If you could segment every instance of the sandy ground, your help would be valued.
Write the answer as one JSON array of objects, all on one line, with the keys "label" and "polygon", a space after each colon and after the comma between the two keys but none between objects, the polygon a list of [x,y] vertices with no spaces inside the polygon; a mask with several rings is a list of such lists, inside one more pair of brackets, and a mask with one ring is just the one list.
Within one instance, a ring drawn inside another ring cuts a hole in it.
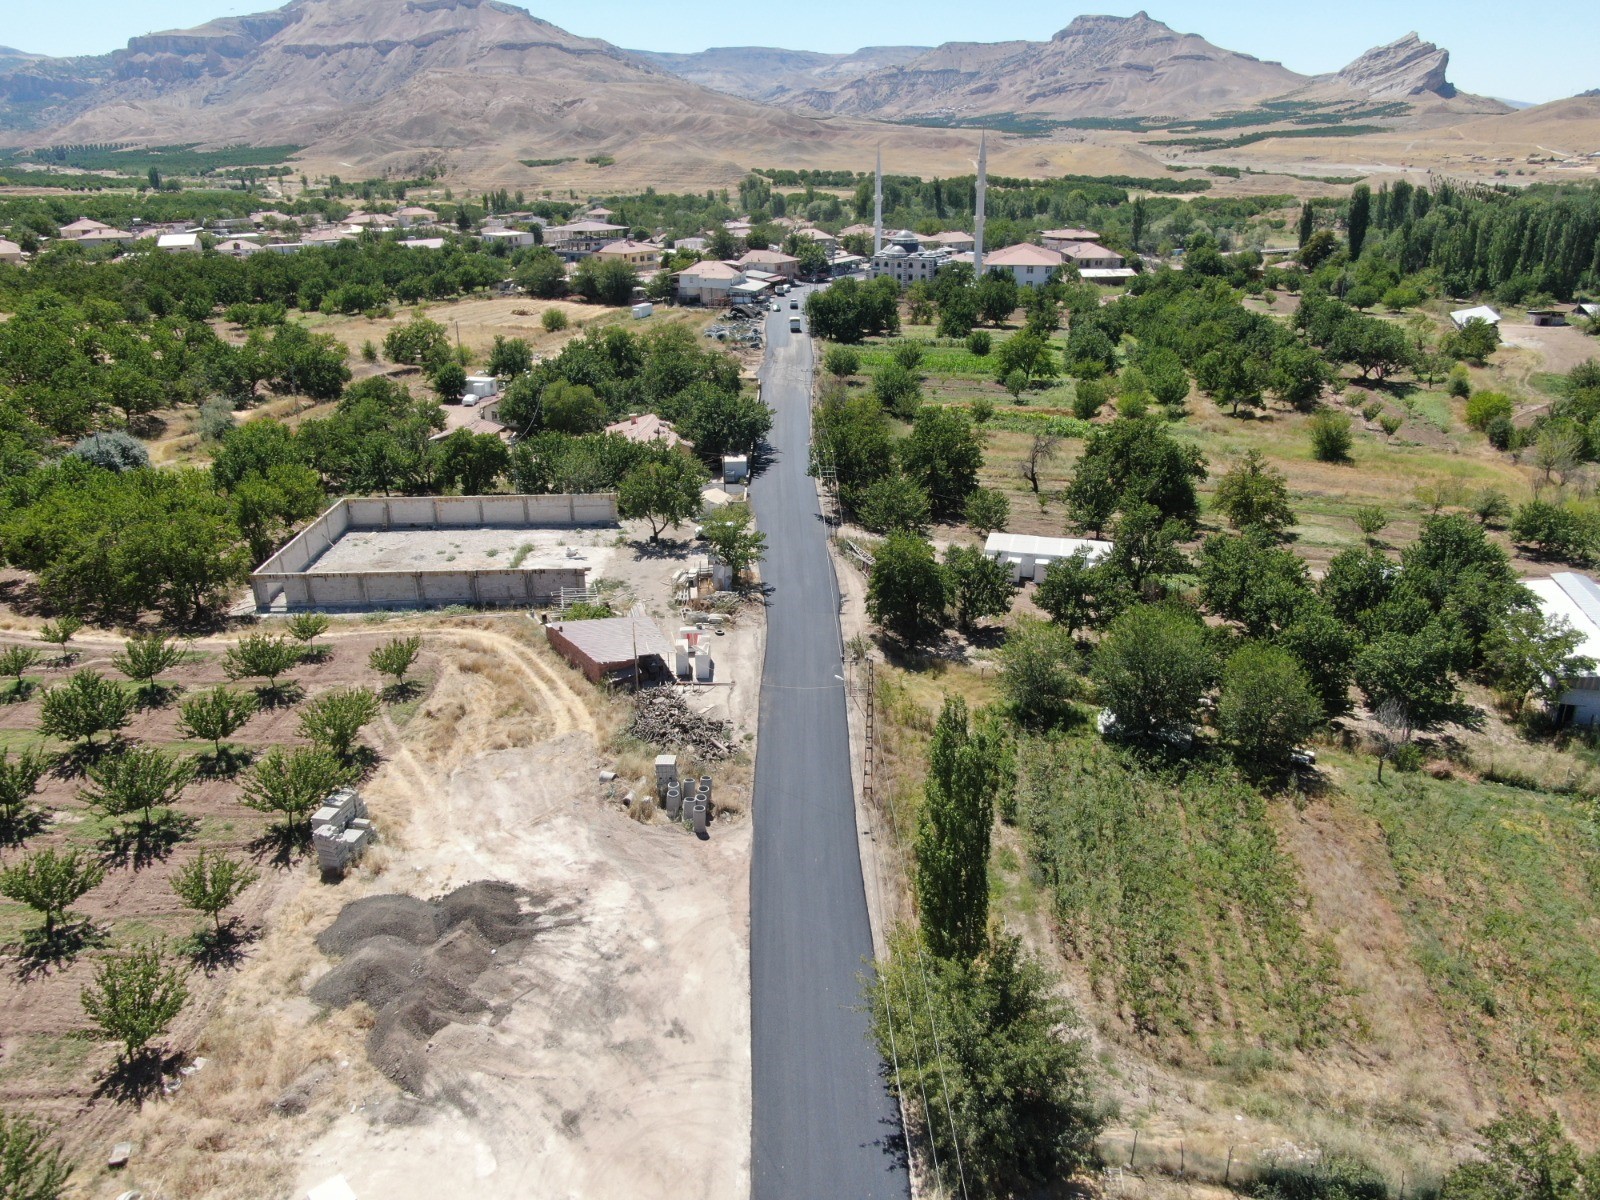
[{"label": "sandy ground", "polygon": [[348,532],[324,552],[308,570],[309,574],[351,571],[466,570],[492,570],[512,568],[514,559],[522,555],[516,566],[526,569],[586,565],[594,572],[604,572],[613,560],[617,529],[537,529],[475,528],[469,529],[397,530],[359,530]]}]

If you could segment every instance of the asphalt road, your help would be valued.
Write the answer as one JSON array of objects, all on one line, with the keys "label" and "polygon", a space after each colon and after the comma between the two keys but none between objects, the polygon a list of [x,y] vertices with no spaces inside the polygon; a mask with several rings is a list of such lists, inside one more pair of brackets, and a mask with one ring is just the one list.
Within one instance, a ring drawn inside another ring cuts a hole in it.
[{"label": "asphalt road", "polygon": [[751,974],[753,1099],[753,1200],[870,1200],[909,1197],[898,1112],[884,1084],[881,1060],[868,1035],[859,979],[873,953],[855,820],[837,592],[813,481],[807,475],[812,354],[809,336],[790,334],[787,299],[779,313],[768,315],[764,395],[776,411],[772,439],[776,460],[757,481],[751,500],[768,545],[762,571],[770,590],[755,782],[754,855],[751,888]]}]

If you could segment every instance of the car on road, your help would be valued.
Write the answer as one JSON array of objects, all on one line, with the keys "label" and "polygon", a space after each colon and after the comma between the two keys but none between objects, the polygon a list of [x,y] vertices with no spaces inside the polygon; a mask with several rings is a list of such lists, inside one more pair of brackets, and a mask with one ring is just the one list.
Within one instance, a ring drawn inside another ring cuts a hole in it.
[{"label": "car on road", "polygon": [[791,332],[797,333],[802,331],[802,325],[800,316],[791,316],[789,325]]},{"label": "car on road", "polygon": [[797,310],[799,307],[798,299],[791,299],[789,306],[791,310]]},{"label": "car on road", "polygon": [[770,311],[775,313],[780,312],[782,308],[781,303],[777,301],[773,301],[770,306]]}]

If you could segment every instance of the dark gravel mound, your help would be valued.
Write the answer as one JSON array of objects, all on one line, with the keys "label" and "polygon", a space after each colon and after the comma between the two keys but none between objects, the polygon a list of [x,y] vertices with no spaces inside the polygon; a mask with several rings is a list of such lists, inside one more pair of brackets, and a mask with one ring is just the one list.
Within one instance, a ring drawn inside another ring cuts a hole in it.
[{"label": "dark gravel mound", "polygon": [[541,904],[546,900],[505,882],[471,883],[433,902],[400,895],[374,896],[350,903],[317,939],[318,948],[340,961],[310,989],[310,997],[321,1005],[340,1008],[363,1001],[377,1016],[367,1042],[370,1059],[386,1076],[409,1092],[421,1094],[427,1085],[429,1039],[450,1024],[479,1024],[492,1010],[480,992],[495,992],[495,973],[514,967],[524,946],[546,930],[577,919]]}]

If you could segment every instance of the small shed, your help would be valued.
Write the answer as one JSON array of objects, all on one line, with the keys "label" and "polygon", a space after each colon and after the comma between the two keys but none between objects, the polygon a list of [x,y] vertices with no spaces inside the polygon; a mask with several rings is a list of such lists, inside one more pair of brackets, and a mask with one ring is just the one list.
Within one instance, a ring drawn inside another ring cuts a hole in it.
[{"label": "small shed", "polygon": [[632,315],[634,319],[644,319],[653,315],[653,304],[648,302],[632,305]]},{"label": "small shed", "polygon": [[500,387],[499,379],[492,375],[469,375],[466,379],[466,386],[463,393],[463,399],[470,397],[479,400],[492,397],[498,394]]},{"label": "small shed", "polygon": [[723,455],[722,460],[722,477],[725,484],[743,483],[748,481],[750,472],[749,459],[747,455]]},{"label": "small shed", "polygon": [[1083,552],[1091,563],[1098,562],[1109,554],[1113,548],[1112,542],[1089,539],[1058,538],[995,532],[989,535],[985,544],[985,555],[1010,567],[1014,584],[1026,581],[1042,582],[1049,566],[1054,562]]},{"label": "small shed", "polygon": [[1538,327],[1551,327],[1568,325],[1566,313],[1553,309],[1529,309],[1528,316],[1531,324]]},{"label": "small shed", "polygon": [[641,677],[668,678],[675,660],[675,648],[657,625],[642,609],[636,608],[626,616],[578,621],[555,621],[546,625],[547,640],[554,649],[596,684],[609,677],[632,677],[636,667]]},{"label": "small shed", "polygon": [[[1525,580],[1524,585],[1535,595],[1542,616],[1548,621],[1561,619],[1582,638],[1575,652],[1600,661],[1600,586],[1589,576],[1573,572],[1559,572],[1546,579]],[[1561,696],[1555,707],[1556,723],[1563,725],[1593,726],[1600,722],[1600,673],[1592,670],[1573,679],[1570,690]]]},{"label": "small shed", "polygon": [[1471,320],[1481,320],[1496,326],[1502,321],[1501,314],[1491,307],[1484,305],[1451,312],[1450,319],[1457,329],[1464,329]]},{"label": "small shed", "polygon": [[1592,303],[1577,303],[1574,308],[1574,313],[1592,320],[1600,319],[1600,304]]}]

